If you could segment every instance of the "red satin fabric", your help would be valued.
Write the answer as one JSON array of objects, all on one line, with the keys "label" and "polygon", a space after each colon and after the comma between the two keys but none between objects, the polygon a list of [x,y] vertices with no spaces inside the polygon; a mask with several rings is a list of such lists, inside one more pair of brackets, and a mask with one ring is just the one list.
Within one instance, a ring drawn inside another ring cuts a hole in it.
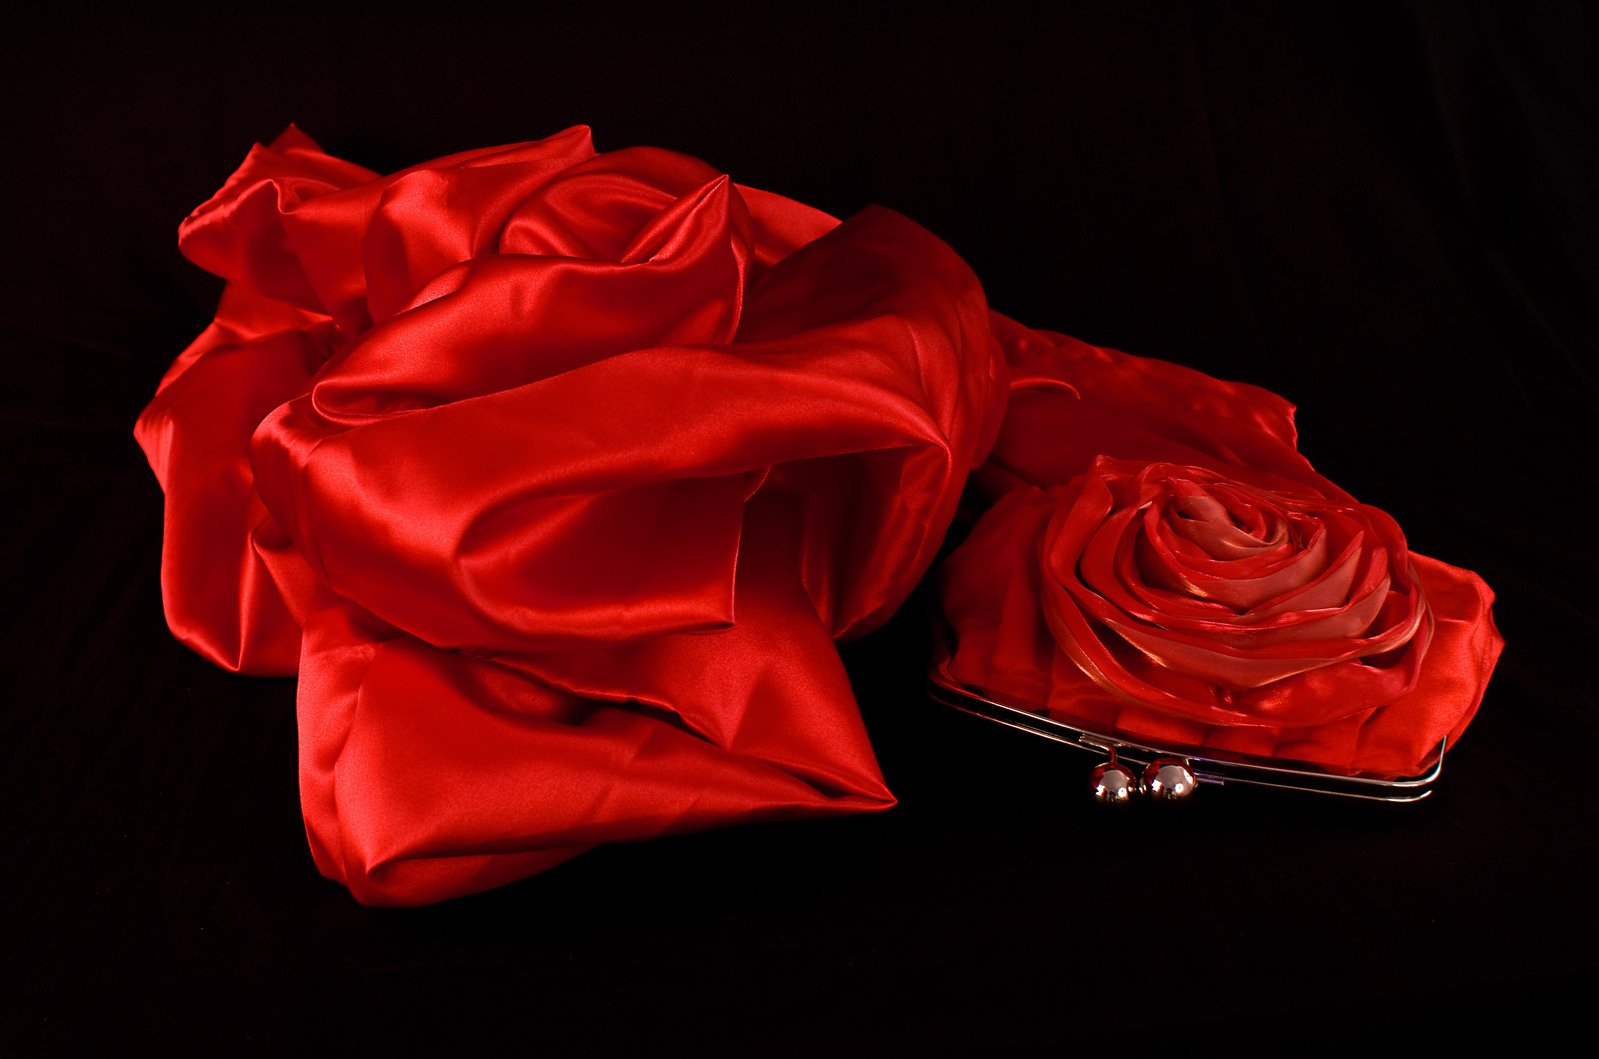
[{"label": "red satin fabric", "polygon": [[1291,405],[1266,391],[1023,327],[996,314],[991,322],[1013,368],[1011,404],[995,450],[976,478],[994,501],[941,571],[940,584],[955,646],[942,665],[950,678],[1094,729],[1118,731],[1143,740],[1313,763],[1338,770],[1393,777],[1417,773],[1443,738],[1458,739],[1476,711],[1503,643],[1491,618],[1492,591],[1474,574],[1410,552],[1395,521],[1326,481],[1296,450]]},{"label": "red satin fabric", "polygon": [[874,628],[902,602],[937,550],[968,472],[994,442],[1006,378],[978,281],[945,244],[897,214],[872,208],[842,223],[784,197],[736,185],[696,159],[648,148],[595,154],[585,128],[535,142],[454,155],[384,177],[329,156],[293,127],[247,160],[179,229],[182,252],[228,282],[214,322],[171,366],[135,431],[167,495],[162,581],[168,623],[185,643],[230,670],[298,675],[302,804],[317,865],[368,904],[414,904],[484,889],[547,867],[595,844],[749,820],[881,809],[890,805],[832,641]]}]

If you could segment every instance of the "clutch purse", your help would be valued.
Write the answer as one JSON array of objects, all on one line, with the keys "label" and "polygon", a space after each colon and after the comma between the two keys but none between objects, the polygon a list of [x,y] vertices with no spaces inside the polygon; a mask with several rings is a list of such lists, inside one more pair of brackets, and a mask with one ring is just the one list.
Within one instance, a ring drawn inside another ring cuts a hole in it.
[{"label": "clutch purse", "polygon": [[1012,374],[1007,412],[991,455],[973,476],[977,514],[936,575],[942,614],[929,682],[934,700],[1096,756],[1085,786],[1104,805],[1188,801],[1200,787],[1254,787],[1389,804],[1419,803],[1435,792],[1445,754],[1472,720],[1503,644],[1491,617],[1492,590],[1474,573],[1413,552],[1395,520],[1328,481],[1298,452],[1292,405],[1269,391],[1022,326],[996,314],[992,324]]}]

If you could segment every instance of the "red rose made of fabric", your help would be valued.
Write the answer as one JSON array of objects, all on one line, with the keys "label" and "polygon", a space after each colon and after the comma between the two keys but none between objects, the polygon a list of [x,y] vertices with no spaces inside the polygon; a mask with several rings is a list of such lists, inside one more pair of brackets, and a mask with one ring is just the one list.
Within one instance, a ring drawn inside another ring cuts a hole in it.
[{"label": "red rose made of fabric", "polygon": [[329,156],[293,127],[246,162],[179,230],[183,254],[228,281],[214,322],[171,366],[135,431],[167,495],[162,580],[167,620],[180,639],[217,664],[249,673],[298,673],[301,796],[315,862],[367,904],[415,904],[487,888],[550,866],[595,844],[749,820],[882,809],[890,804],[833,642],[879,625],[904,599],[937,551],[968,472],[993,442],[1005,396],[1004,373],[978,281],[948,246],[896,213],[871,208],[842,223],[790,199],[738,185],[694,158],[645,147],[597,154],[582,127],[540,141],[456,154],[385,177]]},{"label": "red rose made of fabric", "polygon": [[976,477],[995,501],[940,573],[944,604],[955,644],[944,671],[955,680],[1046,710],[1072,723],[1159,743],[1213,748],[1389,777],[1418,773],[1442,738],[1457,739],[1475,712],[1502,644],[1491,618],[1492,593],[1477,575],[1410,552],[1396,522],[1322,478],[1297,451],[1291,405],[1266,391],[1023,327],[996,314],[992,321],[1014,371],[1009,412],[992,456]]}]

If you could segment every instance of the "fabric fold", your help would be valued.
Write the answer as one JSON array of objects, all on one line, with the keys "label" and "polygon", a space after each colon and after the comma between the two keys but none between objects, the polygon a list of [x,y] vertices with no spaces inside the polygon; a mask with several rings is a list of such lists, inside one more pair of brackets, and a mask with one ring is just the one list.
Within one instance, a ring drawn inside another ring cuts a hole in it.
[{"label": "fabric fold", "polygon": [[214,325],[177,359],[135,431],[168,497],[162,585],[173,632],[212,660],[242,672],[297,672],[302,804],[315,863],[367,904],[413,904],[469,893],[544,869],[597,844],[742,822],[876,810],[891,806],[833,642],[886,621],[932,561],[968,477],[997,436],[1007,376],[977,278],[939,239],[894,212],[871,208],[843,222],[782,196],[741,186],[697,159],[649,147],[597,154],[582,127],[534,142],[462,153],[382,177],[328,156],[293,128],[247,161],[179,230],[183,252],[229,281]]}]

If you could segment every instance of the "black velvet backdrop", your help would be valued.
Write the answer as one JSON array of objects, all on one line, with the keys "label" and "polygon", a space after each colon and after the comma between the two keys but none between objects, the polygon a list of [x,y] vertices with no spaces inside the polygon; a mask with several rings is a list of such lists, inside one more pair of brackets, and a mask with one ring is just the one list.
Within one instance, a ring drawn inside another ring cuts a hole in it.
[{"label": "black velvet backdrop", "polygon": [[[1093,1041],[1136,1052],[1225,1038],[1353,1050],[1506,1024],[1537,1030],[1584,1009],[1597,973],[1595,595],[1599,105],[1596,21],[1577,6],[1170,4],[1059,4],[1047,16],[874,14],[866,6],[780,18],[744,5],[690,18],[672,4],[632,10],[442,7],[425,16],[264,6],[247,19],[81,16],[50,4],[51,30],[8,27],[3,69],[0,450],[7,496],[1,521],[0,1040],[68,1044],[141,1035],[211,1046],[506,1040],[537,1054],[1023,1054]],[[1509,645],[1483,707],[1429,805],[1388,813],[1219,792],[1179,816],[1099,817],[1082,799],[1083,759],[929,704],[920,690],[926,640],[916,607],[845,653],[897,809],[871,818],[753,827],[602,850],[504,890],[417,911],[368,911],[314,872],[297,809],[292,681],[231,677],[186,651],[164,630],[157,582],[161,496],[129,432],[165,364],[207,322],[221,284],[177,255],[175,226],[243,157],[292,119],[333,152],[380,170],[589,122],[601,150],[646,142],[698,155],[745,181],[845,215],[876,201],[938,232],[975,267],[994,306],[1027,322],[1271,387],[1298,403],[1304,450],[1329,477],[1397,516],[1417,550],[1480,571],[1500,595],[1496,613]]]}]

